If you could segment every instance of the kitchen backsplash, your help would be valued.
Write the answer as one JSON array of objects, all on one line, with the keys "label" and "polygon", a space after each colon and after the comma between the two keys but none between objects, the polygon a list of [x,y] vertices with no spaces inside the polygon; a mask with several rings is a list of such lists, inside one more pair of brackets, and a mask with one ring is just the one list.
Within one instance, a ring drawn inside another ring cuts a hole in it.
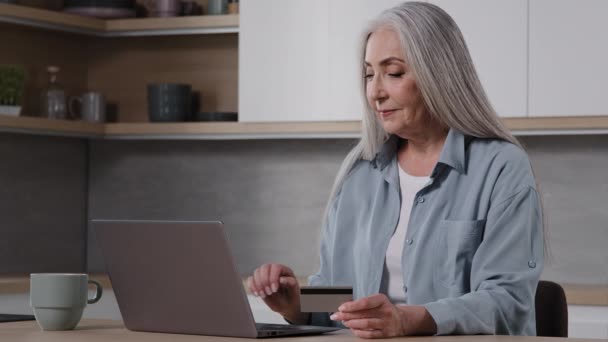
[{"label": "kitchen backsplash", "polygon": [[[68,246],[84,254],[84,243],[77,239],[78,224],[84,225],[84,195],[88,189],[88,218],[121,219],[154,219],[209,220],[220,219],[224,222],[241,274],[247,274],[262,263],[281,262],[292,266],[299,276],[314,273],[318,266],[318,237],[322,214],[331,184],[340,163],[355,141],[339,139],[224,141],[161,141],[85,140],[0,134],[0,157],[4,166],[0,169],[0,203],[20,202],[1,212],[11,223],[0,228],[5,245],[30,251],[1,265],[3,273],[11,265],[18,265],[23,272],[41,268],[42,264],[68,265],[73,256],[60,253],[53,258],[38,256],[26,246]],[[608,168],[608,135],[592,136],[543,136],[522,138],[531,157],[543,193],[551,257],[542,278],[568,283],[608,284],[608,178],[605,173]],[[103,272],[104,265],[92,231],[88,231],[88,272]],[[72,227],[72,235],[52,233],[62,227]],[[88,182],[83,178],[87,171],[84,164],[88,154],[89,161]],[[23,192],[39,192],[23,199]],[[24,219],[33,213],[36,220]]]},{"label": "kitchen backsplash", "polygon": [[86,223],[87,164],[87,141],[79,139],[34,136],[18,134],[0,133],[0,274],[40,272],[84,272],[86,268],[86,232],[83,228]]}]

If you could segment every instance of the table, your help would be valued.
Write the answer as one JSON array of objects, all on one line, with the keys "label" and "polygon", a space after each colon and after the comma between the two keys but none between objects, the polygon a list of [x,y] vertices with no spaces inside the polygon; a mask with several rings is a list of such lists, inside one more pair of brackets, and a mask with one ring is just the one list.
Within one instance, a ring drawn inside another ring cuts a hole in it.
[{"label": "table", "polygon": [[[165,341],[187,342],[191,341],[218,342],[226,342],[247,341],[247,339],[237,338],[205,336],[133,332],[126,329],[121,321],[95,320],[82,320],[75,331],[42,332],[35,321],[4,323],[0,324],[0,341],[23,342],[58,342],[83,341],[87,342],[104,341],[118,342],[125,341],[133,342],[144,341],[148,342]],[[467,341],[476,342],[559,342],[566,341],[562,338],[531,337],[494,336],[472,336],[409,337],[398,339],[409,342],[463,342]],[[336,332],[314,336],[273,338],[268,341],[278,342],[288,340],[292,342],[357,342],[366,341],[353,336],[347,329]],[[567,339],[573,342],[597,342],[603,340],[593,339]]]}]

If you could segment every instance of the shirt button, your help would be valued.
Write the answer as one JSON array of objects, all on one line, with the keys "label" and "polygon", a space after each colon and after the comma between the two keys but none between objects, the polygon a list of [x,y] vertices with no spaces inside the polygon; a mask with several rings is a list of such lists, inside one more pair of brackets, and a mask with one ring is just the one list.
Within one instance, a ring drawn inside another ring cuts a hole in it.
[{"label": "shirt button", "polygon": [[528,265],[530,268],[534,268],[536,267],[536,263],[534,261],[530,261],[529,260]]},{"label": "shirt button", "polygon": [[406,242],[409,246],[410,245],[413,243],[413,240],[411,239],[407,239]]},{"label": "shirt button", "polygon": [[424,197],[418,197],[417,202],[419,203],[423,203],[424,201]]}]

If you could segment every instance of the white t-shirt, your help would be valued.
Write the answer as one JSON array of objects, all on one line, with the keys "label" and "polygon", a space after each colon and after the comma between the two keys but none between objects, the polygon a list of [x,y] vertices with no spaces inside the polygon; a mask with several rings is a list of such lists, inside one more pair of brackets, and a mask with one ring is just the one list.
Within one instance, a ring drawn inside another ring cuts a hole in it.
[{"label": "white t-shirt", "polygon": [[397,226],[389,244],[386,254],[387,281],[388,281],[387,293],[389,298],[393,304],[406,304],[406,294],[403,288],[403,281],[402,256],[409,219],[411,211],[416,195],[430,180],[429,176],[418,177],[409,175],[399,166],[399,178],[401,197],[401,207],[399,220]]}]

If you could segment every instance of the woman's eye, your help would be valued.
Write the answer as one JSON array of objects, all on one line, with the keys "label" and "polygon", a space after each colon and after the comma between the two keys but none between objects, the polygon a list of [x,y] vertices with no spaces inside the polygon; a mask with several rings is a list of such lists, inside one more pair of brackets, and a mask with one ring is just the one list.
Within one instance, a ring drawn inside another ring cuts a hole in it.
[{"label": "woman's eye", "polygon": [[389,73],[389,76],[397,78],[402,76],[405,74],[403,73]]},{"label": "woman's eye", "polygon": [[372,74],[366,74],[364,77],[365,80],[369,80],[373,78],[374,75]]}]

